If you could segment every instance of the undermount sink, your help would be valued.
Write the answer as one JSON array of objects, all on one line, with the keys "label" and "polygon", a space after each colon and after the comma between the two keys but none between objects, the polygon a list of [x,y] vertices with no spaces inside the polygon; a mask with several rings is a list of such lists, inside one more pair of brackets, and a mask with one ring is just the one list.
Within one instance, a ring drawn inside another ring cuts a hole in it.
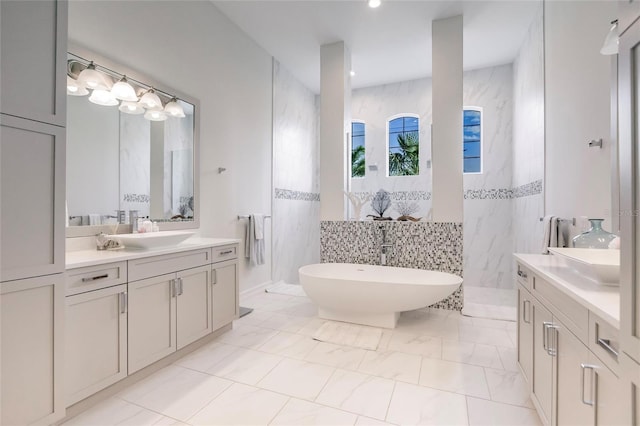
[{"label": "undermount sink", "polygon": [[569,267],[573,269],[587,278],[601,285],[615,286],[619,286],[620,262],[620,250],[610,249],[567,248],[558,248],[548,247],[549,251],[560,258]]},{"label": "undermount sink", "polygon": [[175,246],[188,238],[195,233],[192,231],[163,231],[159,232],[142,233],[128,234],[120,234],[108,236],[117,241],[126,248],[137,249],[154,249]]}]

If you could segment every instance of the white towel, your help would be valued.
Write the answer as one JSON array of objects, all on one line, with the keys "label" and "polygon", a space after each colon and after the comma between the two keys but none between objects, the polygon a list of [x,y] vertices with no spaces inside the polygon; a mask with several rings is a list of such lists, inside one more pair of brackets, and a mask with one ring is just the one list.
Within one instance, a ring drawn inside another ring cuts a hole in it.
[{"label": "white towel", "polygon": [[101,225],[101,216],[98,214],[89,214],[89,225]]},{"label": "white towel", "polygon": [[543,237],[542,254],[549,254],[548,247],[566,247],[568,244],[568,228],[567,221],[555,216],[549,215],[544,217],[543,222],[543,229],[544,233]]},{"label": "white towel", "polygon": [[255,238],[256,240],[260,240],[264,239],[264,215],[260,214],[254,214],[253,216],[255,231]]},{"label": "white towel", "polygon": [[256,237],[256,221],[254,215],[249,215],[247,222],[245,237],[245,257],[250,260],[250,264],[253,266],[261,265],[265,263],[265,243],[264,238],[258,240]]}]

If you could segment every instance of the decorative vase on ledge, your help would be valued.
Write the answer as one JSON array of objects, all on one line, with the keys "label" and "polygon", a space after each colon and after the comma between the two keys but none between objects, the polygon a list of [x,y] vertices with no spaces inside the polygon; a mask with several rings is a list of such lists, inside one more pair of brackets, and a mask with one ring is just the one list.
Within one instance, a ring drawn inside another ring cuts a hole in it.
[{"label": "decorative vase on ledge", "polygon": [[605,219],[589,219],[591,226],[589,230],[573,238],[573,248],[592,248],[605,249],[609,248],[609,243],[616,238],[616,235],[605,231],[602,227],[602,223]]}]

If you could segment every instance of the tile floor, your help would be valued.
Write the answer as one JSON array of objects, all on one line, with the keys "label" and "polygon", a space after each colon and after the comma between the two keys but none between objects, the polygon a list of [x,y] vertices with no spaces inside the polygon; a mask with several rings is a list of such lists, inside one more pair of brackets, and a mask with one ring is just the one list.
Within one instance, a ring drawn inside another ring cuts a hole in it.
[{"label": "tile floor", "polygon": [[326,322],[316,317],[316,307],[304,296],[262,293],[242,300],[242,305],[255,308],[254,312],[234,323],[234,328],[211,343],[65,423],[66,426],[81,425],[336,425],[541,425],[516,364],[516,327],[514,322],[465,317],[455,312],[424,309],[402,314],[397,329],[384,331],[376,351],[315,341],[311,337]]}]

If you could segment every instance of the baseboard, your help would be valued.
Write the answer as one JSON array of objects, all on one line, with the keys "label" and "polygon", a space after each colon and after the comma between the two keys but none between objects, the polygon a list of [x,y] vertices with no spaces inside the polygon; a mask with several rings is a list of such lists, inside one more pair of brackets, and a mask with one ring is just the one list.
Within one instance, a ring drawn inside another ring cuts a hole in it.
[{"label": "baseboard", "polygon": [[275,283],[274,282],[270,280],[250,288],[242,291],[240,292],[240,296],[243,297],[248,297],[261,293],[265,292],[266,287],[267,287],[271,285]]}]

